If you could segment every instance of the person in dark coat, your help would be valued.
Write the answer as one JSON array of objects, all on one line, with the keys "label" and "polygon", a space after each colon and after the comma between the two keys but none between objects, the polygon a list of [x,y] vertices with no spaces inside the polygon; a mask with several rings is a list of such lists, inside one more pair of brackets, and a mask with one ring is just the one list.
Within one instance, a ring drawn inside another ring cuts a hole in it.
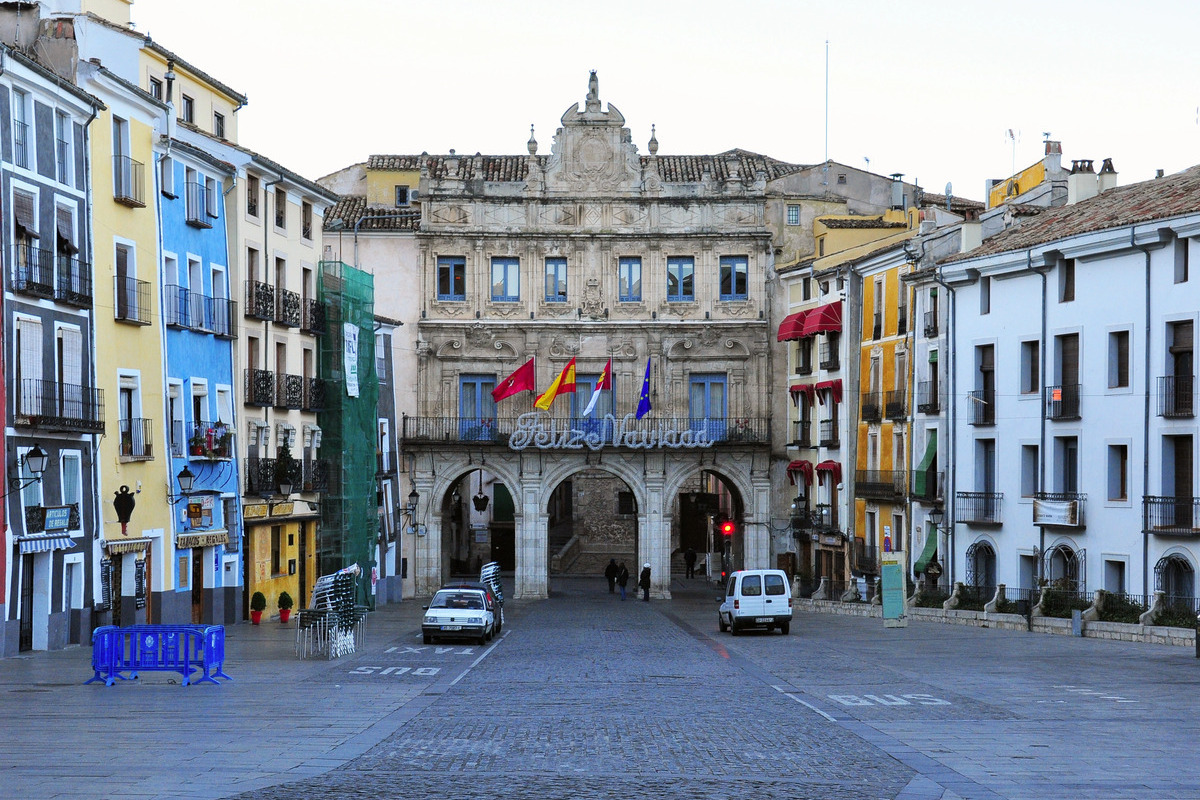
[{"label": "person in dark coat", "polygon": [[696,554],[694,548],[690,547],[686,550],[685,556],[686,572],[686,578],[693,578],[695,574]]},{"label": "person in dark coat", "polygon": [[611,559],[603,572],[608,584],[608,589],[610,593],[614,593],[614,589],[619,571],[619,568],[615,559]]},{"label": "person in dark coat", "polygon": [[648,602],[651,583],[651,564],[645,563],[641,571],[638,582],[638,586],[643,590],[643,600]]},{"label": "person in dark coat", "polygon": [[620,591],[620,598],[623,602],[626,598],[626,590],[627,584],[630,578],[630,574],[623,560],[619,566],[619,570],[616,581]]}]

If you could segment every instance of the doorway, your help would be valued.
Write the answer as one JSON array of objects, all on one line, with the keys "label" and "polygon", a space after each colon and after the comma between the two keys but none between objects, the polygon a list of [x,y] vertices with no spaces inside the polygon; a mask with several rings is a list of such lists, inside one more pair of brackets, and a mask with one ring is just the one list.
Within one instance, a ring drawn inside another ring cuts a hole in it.
[{"label": "doorway", "polygon": [[19,630],[19,651],[25,651],[32,650],[33,638],[33,591],[34,555],[26,554],[21,557],[21,576]]},{"label": "doorway", "polygon": [[203,622],[204,576],[203,548],[193,548],[192,552],[191,577],[192,623],[197,624]]}]

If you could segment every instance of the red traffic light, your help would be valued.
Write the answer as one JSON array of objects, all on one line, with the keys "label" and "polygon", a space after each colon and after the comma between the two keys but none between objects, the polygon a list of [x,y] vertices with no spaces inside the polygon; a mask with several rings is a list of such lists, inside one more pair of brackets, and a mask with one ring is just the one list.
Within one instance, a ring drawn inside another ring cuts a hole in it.
[{"label": "red traffic light", "polygon": [[720,524],[720,531],[723,536],[728,537],[734,536],[735,528],[735,523],[731,521],[725,521]]}]

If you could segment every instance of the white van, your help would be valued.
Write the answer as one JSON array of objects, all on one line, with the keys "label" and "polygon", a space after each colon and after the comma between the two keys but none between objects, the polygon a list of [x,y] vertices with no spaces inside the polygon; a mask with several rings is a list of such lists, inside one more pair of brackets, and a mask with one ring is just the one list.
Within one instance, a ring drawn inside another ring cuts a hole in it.
[{"label": "white van", "polygon": [[729,576],[725,596],[719,610],[719,629],[723,632],[728,630],[736,637],[743,629],[759,627],[769,630],[776,627],[786,636],[789,632],[792,615],[792,598],[786,573],[781,570],[762,569],[736,571]]}]

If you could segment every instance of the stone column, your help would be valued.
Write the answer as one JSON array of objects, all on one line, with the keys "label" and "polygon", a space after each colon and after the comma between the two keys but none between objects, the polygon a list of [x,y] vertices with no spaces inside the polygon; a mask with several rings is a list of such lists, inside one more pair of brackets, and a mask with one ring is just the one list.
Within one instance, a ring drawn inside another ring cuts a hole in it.
[{"label": "stone column", "polygon": [[[671,539],[668,514],[664,506],[667,501],[664,496],[663,475],[661,467],[648,473],[644,481],[647,500],[645,512],[639,515],[639,548],[637,569],[630,572],[635,581],[645,563],[651,563],[651,597],[661,599],[670,599],[670,571]],[[640,598],[640,587],[637,594]]]},{"label": "stone column", "polygon": [[521,514],[517,517],[515,530],[516,570],[514,582],[514,599],[545,599],[548,595],[548,518],[538,501],[541,485],[541,473],[525,472],[520,485],[520,502]]}]

